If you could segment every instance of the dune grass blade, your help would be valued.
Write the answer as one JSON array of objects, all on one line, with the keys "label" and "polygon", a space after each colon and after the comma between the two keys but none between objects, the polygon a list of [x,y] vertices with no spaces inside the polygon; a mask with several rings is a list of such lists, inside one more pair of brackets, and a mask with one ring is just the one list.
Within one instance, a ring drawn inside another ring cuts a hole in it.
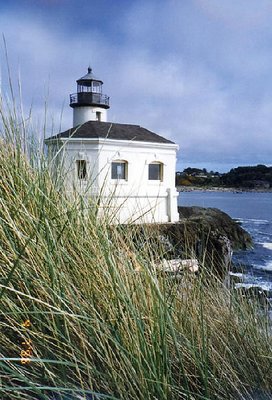
[{"label": "dune grass blade", "polygon": [[[66,196],[61,177],[52,176],[50,166],[39,152],[35,153],[32,140],[25,130],[20,136],[14,108],[2,109],[0,160],[1,185],[0,190],[0,356],[1,397],[5,399],[22,399],[49,398],[54,391],[65,397],[65,393],[83,397],[93,393],[101,398],[151,400],[249,399],[254,389],[267,390],[272,387],[272,355],[271,326],[267,313],[254,302],[226,289],[211,273],[212,266],[206,258],[198,278],[185,273],[181,280],[172,280],[165,274],[156,270],[156,262],[166,256],[162,247],[158,245],[155,250],[150,237],[150,228],[156,236],[155,227],[143,226],[139,237],[134,226],[111,226],[108,219],[97,220],[95,210],[80,195],[70,198]],[[22,355],[25,350],[28,342],[29,360],[24,363]],[[29,158],[29,145],[31,141],[31,162]]]}]

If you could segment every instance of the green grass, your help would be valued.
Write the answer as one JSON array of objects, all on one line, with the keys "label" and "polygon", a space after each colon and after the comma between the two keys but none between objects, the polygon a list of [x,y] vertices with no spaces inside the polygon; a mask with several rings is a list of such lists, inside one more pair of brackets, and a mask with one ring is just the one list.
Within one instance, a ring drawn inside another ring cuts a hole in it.
[{"label": "green grass", "polygon": [[[18,130],[17,113],[2,111],[2,140],[0,148],[0,289],[0,399],[27,399],[50,398],[50,394],[58,392],[65,398],[69,390],[76,394],[100,393],[112,399],[164,400],[179,399],[250,399],[251,389],[267,390],[272,387],[272,342],[269,321],[265,310],[261,312],[257,304],[229,291],[205,267],[197,278],[185,273],[183,282],[174,282],[154,269],[154,250],[143,234],[144,247],[134,243],[134,226],[124,232],[122,227],[111,226],[96,219],[94,210],[83,209],[81,198],[68,199],[61,187],[56,188],[45,161],[22,141],[27,135]],[[25,349],[22,342],[31,339],[31,361],[22,365],[20,352]],[[26,320],[30,320],[30,327],[21,326]]]}]

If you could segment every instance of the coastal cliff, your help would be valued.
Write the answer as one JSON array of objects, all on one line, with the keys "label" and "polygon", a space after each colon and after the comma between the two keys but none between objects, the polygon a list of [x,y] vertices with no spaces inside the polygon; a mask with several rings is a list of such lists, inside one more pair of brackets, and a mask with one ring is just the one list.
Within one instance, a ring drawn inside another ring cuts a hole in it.
[{"label": "coastal cliff", "polygon": [[187,243],[190,237],[191,249],[195,244],[197,255],[203,263],[209,266],[221,277],[225,276],[225,272],[229,269],[233,250],[243,250],[251,248],[253,244],[250,234],[243,229],[237,222],[224,212],[215,208],[189,207],[179,207],[180,220],[179,224],[186,230]]},{"label": "coastal cliff", "polygon": [[244,230],[239,224],[226,213],[216,208],[207,208],[192,206],[194,207],[179,207],[178,209],[180,217],[180,223],[192,225],[197,224],[197,229],[192,230],[196,233],[204,232],[218,235],[225,236],[229,239],[233,250],[244,250],[250,248],[252,245],[252,239],[249,233]]},{"label": "coastal cliff", "polygon": [[220,210],[215,208],[189,207],[178,207],[180,218],[178,223],[152,224],[143,226],[139,225],[136,229],[136,233],[135,240],[141,244],[140,236],[143,229],[145,233],[145,241],[147,237],[151,244],[155,258],[158,248],[165,259],[185,259],[196,258],[200,264],[204,264],[219,277],[223,278],[230,267],[232,250],[247,249],[252,246],[252,237],[240,225],[227,214]]}]

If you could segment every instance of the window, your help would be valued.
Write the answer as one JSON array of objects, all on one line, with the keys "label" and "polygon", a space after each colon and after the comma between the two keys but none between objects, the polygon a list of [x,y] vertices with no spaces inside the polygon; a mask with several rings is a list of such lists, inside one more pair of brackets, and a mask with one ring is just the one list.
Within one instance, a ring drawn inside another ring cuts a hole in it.
[{"label": "window", "polygon": [[96,121],[99,121],[100,123],[101,119],[101,112],[98,112],[97,110],[96,115]]},{"label": "window", "polygon": [[149,164],[148,175],[148,179],[151,180],[156,180],[163,181],[163,164],[159,162],[154,162]]},{"label": "window", "polygon": [[111,165],[111,179],[120,179],[127,180],[127,167],[128,163],[125,161],[113,161]]},{"label": "window", "polygon": [[92,81],[92,92],[97,93],[101,93],[102,87],[102,85],[100,81]]},{"label": "window", "polygon": [[77,167],[77,173],[78,179],[82,180],[86,180],[87,178],[87,165],[86,160],[78,160],[76,161]]}]

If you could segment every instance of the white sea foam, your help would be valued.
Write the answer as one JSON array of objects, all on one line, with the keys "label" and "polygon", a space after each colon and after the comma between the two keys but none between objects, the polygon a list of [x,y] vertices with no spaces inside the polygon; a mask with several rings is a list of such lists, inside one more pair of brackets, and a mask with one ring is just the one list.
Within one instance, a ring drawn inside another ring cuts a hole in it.
[{"label": "white sea foam", "polygon": [[251,219],[253,220],[248,220],[249,223],[251,223],[255,225],[264,225],[269,224],[269,221],[267,220],[263,220]]},{"label": "white sea foam", "polygon": [[246,223],[261,224],[268,224],[270,221],[262,219],[258,219],[244,218],[236,218],[236,220],[242,223]]},{"label": "white sea foam", "polygon": [[272,271],[272,261],[267,262],[263,267],[262,265],[261,269],[268,271]]},{"label": "white sea foam", "polygon": [[272,261],[268,261],[264,264],[260,265],[253,264],[254,268],[258,269],[259,270],[268,271],[272,271]]},{"label": "white sea foam", "polygon": [[260,243],[265,249],[272,250],[272,243],[270,242],[264,242]]},{"label": "white sea foam", "polygon": [[259,284],[247,283],[236,283],[235,286],[237,288],[243,287],[246,288],[256,287],[260,287],[260,285]]},{"label": "white sea foam", "polygon": [[242,273],[236,273],[231,271],[230,270],[229,275],[234,276],[241,278],[243,278],[245,275]]},{"label": "white sea foam", "polygon": [[235,288],[239,288],[243,287],[244,288],[250,288],[259,287],[263,289],[264,290],[268,290],[266,291],[272,290],[272,283],[266,282],[261,282],[257,283],[237,283],[235,284]]}]

